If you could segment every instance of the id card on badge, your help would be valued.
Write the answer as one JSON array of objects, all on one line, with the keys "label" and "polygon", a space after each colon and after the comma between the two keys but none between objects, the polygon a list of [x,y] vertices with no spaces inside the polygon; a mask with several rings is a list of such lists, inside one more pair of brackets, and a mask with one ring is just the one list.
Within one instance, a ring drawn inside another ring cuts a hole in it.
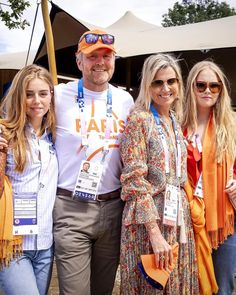
[{"label": "id card on badge", "polygon": [[13,235],[27,235],[38,234],[37,215],[37,193],[18,193],[13,195]]},{"label": "id card on badge", "polygon": [[199,198],[203,198],[204,197],[203,194],[203,185],[202,176],[202,172],[198,180],[197,184],[195,188],[194,193],[193,195]]},{"label": "id card on badge", "polygon": [[102,175],[103,167],[104,166],[99,163],[95,163],[87,161],[82,161],[80,168],[80,171],[77,179],[75,188],[73,194],[73,199],[94,200],[96,200],[97,193],[100,182],[101,177]]},{"label": "id card on badge", "polygon": [[164,205],[163,220],[163,224],[167,225],[174,226],[176,225],[178,208],[178,201],[179,191],[178,187],[177,187],[173,185],[167,184],[166,187],[164,199]]}]

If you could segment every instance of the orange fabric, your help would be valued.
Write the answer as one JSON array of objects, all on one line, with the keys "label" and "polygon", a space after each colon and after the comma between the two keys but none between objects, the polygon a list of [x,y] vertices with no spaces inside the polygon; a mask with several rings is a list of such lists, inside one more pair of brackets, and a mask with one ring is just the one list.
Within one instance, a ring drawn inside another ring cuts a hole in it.
[{"label": "orange fabric", "polygon": [[199,277],[200,293],[203,295],[210,295],[213,293],[217,293],[218,288],[215,276],[214,271],[213,263],[211,253],[211,248],[205,226],[205,207],[203,199],[198,198],[193,196],[193,189],[189,181],[185,185],[185,191],[187,195],[190,206],[191,214],[195,235],[196,252],[197,256],[198,269]]},{"label": "orange fabric", "polygon": [[[6,160],[7,154],[5,150],[1,150],[0,153],[0,198],[1,198],[4,188],[4,179],[6,164]],[[0,130],[0,135],[1,133],[1,128]]]},{"label": "orange fabric", "polygon": [[203,191],[204,195],[205,208],[206,212],[205,216],[206,220],[206,227],[212,247],[217,248],[219,244],[223,243],[227,236],[234,233],[234,210],[226,193],[224,192],[227,181],[229,180],[230,170],[232,166],[227,155],[224,156],[222,164],[218,164],[215,158],[215,145],[214,141],[215,135],[215,130],[212,116],[211,115],[206,129],[203,143],[202,160]]},{"label": "orange fabric", "polygon": [[98,49],[103,48],[108,49],[114,52],[116,52],[116,51],[113,44],[104,44],[101,39],[100,37],[97,42],[92,44],[88,44],[83,36],[87,34],[97,34],[101,35],[108,34],[108,33],[102,30],[96,29],[85,32],[84,34],[83,34],[79,42],[78,47],[77,53],[81,52],[85,54],[89,54]]},{"label": "orange fabric", "polygon": [[178,252],[179,246],[178,248],[178,243],[175,243],[172,247],[173,257],[173,261],[172,263],[167,270],[165,269],[160,269],[156,267],[155,259],[155,255],[153,254],[151,254],[141,255],[141,260],[146,273],[147,273],[149,277],[150,277],[154,280],[162,285],[163,287],[164,288],[169,278],[170,274],[173,270],[174,269],[177,262],[178,256]]},{"label": "orange fabric", "polygon": [[14,257],[20,255],[22,251],[22,236],[13,236],[13,210],[12,193],[12,189],[11,184],[7,176],[4,176],[4,188],[3,193],[0,199],[0,269],[5,266],[9,264],[10,260]]},{"label": "orange fabric", "polygon": [[[211,254],[213,248],[217,248],[219,244],[224,242],[228,235],[233,234],[234,230],[234,211],[227,195],[224,191],[225,187],[230,175],[230,170],[232,166],[227,155],[225,155],[222,163],[218,164],[215,157],[215,129],[212,115],[209,119],[203,142],[202,154],[191,144],[188,145],[188,160],[187,165],[189,181],[185,187],[186,192],[189,200],[193,224],[194,226],[196,247],[198,263],[201,294],[209,294],[216,293],[218,288],[215,278]],[[195,197],[193,194],[198,180],[202,172],[203,182],[203,199]],[[187,131],[185,130],[184,134],[187,138]]]}]

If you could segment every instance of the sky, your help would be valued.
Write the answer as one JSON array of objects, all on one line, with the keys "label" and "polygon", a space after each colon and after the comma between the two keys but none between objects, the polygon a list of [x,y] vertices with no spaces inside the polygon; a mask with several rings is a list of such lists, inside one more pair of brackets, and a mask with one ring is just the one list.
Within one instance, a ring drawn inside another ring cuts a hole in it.
[{"label": "sky", "polygon": [[[68,13],[76,18],[101,27],[105,27],[110,25],[115,22],[124,15],[126,11],[130,11],[140,18],[146,21],[157,25],[161,25],[163,14],[168,13],[168,9],[173,7],[174,3],[178,0],[108,0],[53,0],[53,3],[56,4]],[[28,0],[31,5],[24,14],[24,16],[31,25],[24,30],[16,29],[9,30],[0,19],[0,53],[4,53],[28,51],[33,24],[36,13],[37,3],[42,2],[38,0]],[[32,39],[31,49],[37,49],[40,43],[44,30],[41,9],[41,5],[39,5],[35,28]],[[225,0],[228,4],[236,9],[236,0]],[[0,0],[0,3],[7,3],[7,0]],[[48,3],[49,11],[50,9],[50,3]]]}]

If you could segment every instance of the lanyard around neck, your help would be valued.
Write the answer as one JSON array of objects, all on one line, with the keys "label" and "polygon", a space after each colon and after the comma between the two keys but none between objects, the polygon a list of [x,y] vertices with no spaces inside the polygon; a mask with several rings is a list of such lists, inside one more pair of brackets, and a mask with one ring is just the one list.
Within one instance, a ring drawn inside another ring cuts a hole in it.
[{"label": "lanyard around neck", "polygon": [[[170,173],[170,160],[168,144],[167,143],[165,134],[164,134],[159,115],[153,104],[151,104],[150,109],[155,119],[157,126],[158,132],[160,136],[164,151],[165,159],[165,173],[168,174]],[[173,124],[176,142],[177,147],[176,160],[176,173],[178,178],[182,177],[181,176],[181,149],[179,137],[179,133],[178,133],[176,121],[172,114],[170,116]]]},{"label": "lanyard around neck", "polygon": [[[80,115],[81,130],[82,146],[87,148],[89,146],[88,139],[86,124],[85,113],[84,111],[85,107],[84,95],[83,88],[83,79],[80,79],[78,83],[78,103]],[[112,92],[109,85],[108,86],[107,96],[106,107],[106,125],[104,134],[104,138],[103,151],[107,154],[109,150],[109,141],[111,132],[112,122]]]}]

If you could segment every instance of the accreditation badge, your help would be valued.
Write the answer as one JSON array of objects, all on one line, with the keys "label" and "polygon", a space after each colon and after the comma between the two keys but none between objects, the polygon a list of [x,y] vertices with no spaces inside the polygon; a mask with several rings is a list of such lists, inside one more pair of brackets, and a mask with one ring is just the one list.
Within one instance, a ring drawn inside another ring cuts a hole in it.
[{"label": "accreditation badge", "polygon": [[179,188],[173,185],[167,184],[166,187],[164,198],[164,205],[163,220],[163,224],[173,226],[175,226],[177,221],[178,209],[179,189]]},{"label": "accreditation badge", "polygon": [[38,234],[37,215],[37,193],[30,193],[26,192],[28,193],[15,193],[13,197],[13,235],[29,235]]},{"label": "accreditation badge", "polygon": [[96,200],[97,193],[101,178],[103,169],[103,165],[99,163],[97,163],[86,161],[82,161],[80,168],[80,169],[73,194],[73,199],[78,200]]},{"label": "accreditation badge", "polygon": [[198,180],[197,184],[195,188],[194,193],[193,195],[199,198],[203,198],[204,197],[203,194],[203,185],[202,176],[202,172]]}]

